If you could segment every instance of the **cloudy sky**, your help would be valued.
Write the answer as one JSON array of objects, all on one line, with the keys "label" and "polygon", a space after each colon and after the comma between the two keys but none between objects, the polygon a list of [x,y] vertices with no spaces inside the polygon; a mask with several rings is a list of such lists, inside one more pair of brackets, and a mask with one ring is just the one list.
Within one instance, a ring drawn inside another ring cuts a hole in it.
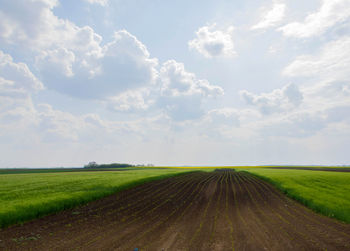
[{"label": "cloudy sky", "polygon": [[317,0],[299,1],[285,0],[219,1],[118,0],[0,0],[0,167],[23,167],[80,166],[90,161],[101,163],[117,162],[138,163],[152,163],[158,165],[234,165],[277,164],[350,164],[350,0]]}]

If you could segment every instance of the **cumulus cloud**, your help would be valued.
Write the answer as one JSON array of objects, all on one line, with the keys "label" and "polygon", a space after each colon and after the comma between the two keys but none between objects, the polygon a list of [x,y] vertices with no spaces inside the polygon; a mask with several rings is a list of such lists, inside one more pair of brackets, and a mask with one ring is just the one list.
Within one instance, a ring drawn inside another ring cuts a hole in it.
[{"label": "cumulus cloud", "polygon": [[31,134],[48,139],[48,137],[56,140],[60,138],[72,140],[77,140],[79,132],[82,128],[86,128],[90,122],[84,120],[85,118],[75,116],[69,113],[53,109],[51,105],[47,104],[43,104],[35,105],[32,99],[32,94],[37,92],[43,89],[43,85],[30,70],[26,64],[21,62],[15,62],[11,56],[0,51],[0,136],[5,135],[14,139],[25,138],[18,135],[26,135]]},{"label": "cumulus cloud", "polygon": [[98,4],[102,6],[106,6],[108,4],[108,0],[83,0],[91,4]]},{"label": "cumulus cloud", "polygon": [[269,93],[263,93],[259,95],[254,94],[245,90],[240,91],[240,95],[245,102],[249,105],[256,106],[262,114],[268,115],[277,112],[285,111],[292,108],[296,107],[300,105],[303,99],[303,95],[296,84],[289,84],[280,89],[276,89]]},{"label": "cumulus cloud", "polygon": [[60,47],[60,48],[48,51],[43,51],[39,57],[37,57],[37,65],[41,69],[46,69],[46,71],[59,73],[57,74],[62,75],[63,75],[67,77],[71,77],[74,75],[72,66],[75,60],[75,54],[71,51],[65,48]]},{"label": "cumulus cloud", "polygon": [[206,80],[198,79],[195,74],[186,71],[183,64],[173,60],[169,60],[163,64],[160,70],[161,92],[157,104],[164,109],[169,116],[176,120],[185,120],[198,118],[204,114],[202,104],[205,99],[217,97],[223,95],[224,93],[223,89],[218,86],[212,85]]},{"label": "cumulus cloud", "polygon": [[290,64],[283,70],[283,74],[287,76],[306,76],[321,77],[323,81],[339,81],[350,80],[349,66],[350,64],[350,37],[346,36],[330,42],[323,46],[320,52],[318,52],[314,55],[305,55],[299,56]]},{"label": "cumulus cloud", "polygon": [[[2,5],[0,12],[0,17],[2,21],[0,25],[0,41],[16,46],[21,50],[28,49],[37,54],[35,59],[37,70],[40,74],[40,79],[44,82],[46,87],[75,97],[101,99],[117,95],[128,89],[138,88],[143,85],[151,84],[157,77],[157,60],[150,57],[148,50],[136,37],[124,30],[116,31],[111,42],[102,45],[102,37],[96,33],[91,27],[87,26],[80,27],[69,21],[61,19],[54,15],[53,8],[57,6],[58,1],[48,0],[25,1],[21,0],[16,0],[9,2],[0,0]],[[101,3],[106,1],[98,1]]]},{"label": "cumulus cloud", "polygon": [[[35,65],[41,79],[47,88],[75,97],[101,100],[107,103],[107,107],[115,111],[146,111],[152,107],[162,111],[175,120],[185,120],[197,118],[204,114],[202,106],[207,98],[214,98],[223,94],[223,88],[210,84],[206,79],[199,79],[192,73],[186,71],[183,64],[172,60],[165,62],[159,70],[157,59],[151,57],[145,45],[126,30],[120,30],[115,33],[112,41],[102,45],[102,37],[95,33],[91,27],[86,26],[80,27],[67,20],[63,20],[54,15],[52,9],[58,5],[58,1],[38,0],[34,3],[15,0],[12,4],[19,5],[16,11],[8,3],[3,10],[4,25],[11,24],[2,29],[10,32],[2,32],[0,37],[3,41],[25,47],[36,52]],[[229,27],[226,31],[215,30],[214,26],[203,27],[197,32],[198,38],[190,42],[193,46],[197,45],[207,51],[211,56],[228,55],[233,55],[234,51],[231,33],[233,28]],[[27,23],[29,17],[33,17],[33,24],[38,24],[41,29],[33,28]],[[26,12],[29,8],[28,13],[22,17],[17,16],[18,11]]]},{"label": "cumulus cloud", "polygon": [[84,50],[93,50],[98,48],[98,45],[101,41],[101,37],[97,34],[88,26],[83,27],[79,27],[68,20],[61,19],[54,15],[52,9],[57,6],[59,2],[55,0],[38,0],[34,1],[16,0],[10,1],[0,0],[1,9],[0,12],[0,17],[2,21],[0,25],[0,39],[10,44],[19,45],[19,48],[30,48],[34,50],[40,50],[54,48],[59,46],[71,49]]},{"label": "cumulus cloud", "polygon": [[202,80],[197,78],[195,74],[186,71],[183,63],[176,62],[175,60],[170,60],[164,63],[160,71],[160,76],[162,84],[161,92],[163,96],[181,96],[198,94],[205,97],[214,97],[218,96],[223,95],[223,89],[218,86],[210,85],[207,80]]},{"label": "cumulus cloud", "polygon": [[232,25],[225,30],[216,29],[216,24],[214,24],[210,26],[204,26],[198,29],[196,33],[196,38],[188,42],[189,48],[197,51],[204,56],[208,58],[223,56],[226,57],[231,57],[236,55],[236,52],[234,48],[234,43],[232,38],[232,34],[234,29]]},{"label": "cumulus cloud", "polygon": [[12,130],[19,127],[24,126],[24,127],[31,124],[36,123],[36,118],[35,109],[31,97],[31,93],[36,92],[43,89],[43,85],[33,74],[25,63],[19,62],[14,62],[11,56],[0,51],[0,127],[5,133],[8,128]]},{"label": "cumulus cloud", "polygon": [[303,22],[293,22],[286,25],[278,29],[286,36],[304,38],[315,36],[319,35],[323,33],[328,29],[332,27],[336,24],[343,22],[349,19],[350,15],[350,0],[323,0],[322,5],[318,11],[308,15]]},{"label": "cumulus cloud", "polygon": [[[4,79],[6,83],[6,86],[14,90],[18,91],[23,90],[30,91],[43,89],[43,84],[35,77],[26,64],[21,62],[17,63],[14,62],[12,57],[8,54],[7,54],[0,50],[0,77]],[[4,86],[5,84],[1,85]]]},{"label": "cumulus cloud", "polygon": [[151,105],[153,105],[155,101],[150,96],[150,94],[151,90],[146,88],[142,88],[140,89],[127,91],[122,93],[117,96],[109,98],[107,101],[108,108],[114,111],[123,112],[132,112],[145,111],[149,109]]},{"label": "cumulus cloud", "polygon": [[203,108],[203,103],[210,98],[216,98],[223,95],[224,91],[221,87],[211,84],[207,79],[200,79],[193,73],[186,71],[184,64],[173,60],[167,60],[160,68],[156,84],[141,88],[132,90],[128,90],[114,97],[108,98],[107,102],[107,106],[112,110],[120,112],[130,112],[161,111],[167,116],[176,121],[180,121],[197,119],[206,113]]},{"label": "cumulus cloud", "polygon": [[264,29],[276,26],[277,25],[282,21],[285,15],[286,4],[277,2],[274,2],[273,6],[271,7],[273,8],[266,12],[265,12],[260,22],[253,26],[251,29]]},{"label": "cumulus cloud", "polygon": [[154,83],[157,78],[157,71],[155,67],[158,65],[157,59],[151,58],[147,49],[136,37],[124,30],[115,33],[113,41],[102,47],[98,54],[93,51],[89,54],[82,55],[64,48],[43,52],[37,59],[36,65],[40,70],[43,79],[47,87],[69,95],[84,98],[102,99],[115,96],[129,89],[133,89]]},{"label": "cumulus cloud", "polygon": [[35,109],[31,97],[31,93],[36,92],[43,89],[43,85],[33,74],[25,63],[19,62],[14,62],[11,56],[0,51],[0,123],[0,127],[4,132],[8,129],[18,128],[20,126],[26,126],[29,124],[35,123],[36,119]]}]

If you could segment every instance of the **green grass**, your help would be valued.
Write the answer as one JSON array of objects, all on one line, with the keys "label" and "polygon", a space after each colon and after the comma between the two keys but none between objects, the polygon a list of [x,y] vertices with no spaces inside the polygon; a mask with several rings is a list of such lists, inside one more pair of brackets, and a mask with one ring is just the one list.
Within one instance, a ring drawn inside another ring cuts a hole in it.
[{"label": "green grass", "polygon": [[37,173],[47,173],[68,172],[85,172],[106,171],[117,171],[134,170],[138,170],[141,168],[135,167],[130,167],[126,168],[95,168],[97,169],[91,168],[39,168],[35,169],[23,168],[3,169],[0,169],[0,175],[3,174],[21,174],[28,173],[32,174]]},{"label": "green grass", "polygon": [[302,203],[315,211],[330,217],[338,219],[347,223],[350,223],[350,172],[315,171],[311,170],[274,169],[256,168],[258,169],[242,169],[263,179],[271,183],[290,197]]},{"label": "green grass", "polygon": [[50,170],[46,172],[41,172],[37,170],[27,170],[0,174],[0,227],[5,227],[15,223],[19,223],[58,211],[74,207],[85,203],[117,192],[127,188],[153,180],[178,175],[190,171],[189,169],[167,169],[149,168],[147,169],[135,169],[119,171],[86,171],[80,170],[75,172],[71,170],[62,171],[62,169]]}]

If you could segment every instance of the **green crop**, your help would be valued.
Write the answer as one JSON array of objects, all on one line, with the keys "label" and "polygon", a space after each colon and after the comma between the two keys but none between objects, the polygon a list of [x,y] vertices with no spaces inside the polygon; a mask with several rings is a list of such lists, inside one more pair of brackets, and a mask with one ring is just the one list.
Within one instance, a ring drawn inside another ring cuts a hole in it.
[{"label": "green crop", "polygon": [[345,222],[350,223],[350,172],[319,171],[307,170],[274,169],[258,168],[256,169],[242,169],[267,181],[273,184],[288,196],[302,203],[312,209],[327,216],[335,218]]},{"label": "green crop", "polygon": [[78,170],[75,172],[71,170],[65,172],[60,169],[56,172],[52,170],[45,172],[40,172],[37,170],[21,172],[6,174],[0,174],[0,227],[5,227],[12,224],[18,223],[45,215],[62,210],[74,207],[99,198],[115,193],[124,189],[144,183],[148,181],[164,178],[184,173],[190,171],[187,169],[169,169],[145,168],[136,170],[96,171],[86,171]]}]

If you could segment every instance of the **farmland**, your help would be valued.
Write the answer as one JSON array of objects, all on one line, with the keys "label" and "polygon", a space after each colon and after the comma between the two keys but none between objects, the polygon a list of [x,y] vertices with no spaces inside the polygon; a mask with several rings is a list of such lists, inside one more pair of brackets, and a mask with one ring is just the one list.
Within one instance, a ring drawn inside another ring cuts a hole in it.
[{"label": "farmland", "polygon": [[306,170],[302,169],[270,168],[255,168],[253,169],[244,169],[247,171],[273,184],[290,197],[302,203],[312,209],[327,216],[336,218],[339,220],[350,223],[350,173],[348,168],[310,168]]},{"label": "farmland", "polygon": [[10,250],[26,249],[41,250],[53,249],[66,250],[78,249],[83,250],[132,250],[137,247],[146,250],[211,250],[316,250],[350,250],[350,226],[315,213],[285,196],[270,184],[248,173],[224,169],[211,172],[195,172],[150,182],[128,189],[80,207],[68,210],[27,223],[0,230],[0,245]]},{"label": "farmland", "polygon": [[2,170],[0,174],[0,227],[39,217],[47,214],[76,206],[117,192],[124,189],[149,181],[183,173],[189,171],[185,169],[124,169],[95,170],[77,169],[52,169],[13,170]]}]

